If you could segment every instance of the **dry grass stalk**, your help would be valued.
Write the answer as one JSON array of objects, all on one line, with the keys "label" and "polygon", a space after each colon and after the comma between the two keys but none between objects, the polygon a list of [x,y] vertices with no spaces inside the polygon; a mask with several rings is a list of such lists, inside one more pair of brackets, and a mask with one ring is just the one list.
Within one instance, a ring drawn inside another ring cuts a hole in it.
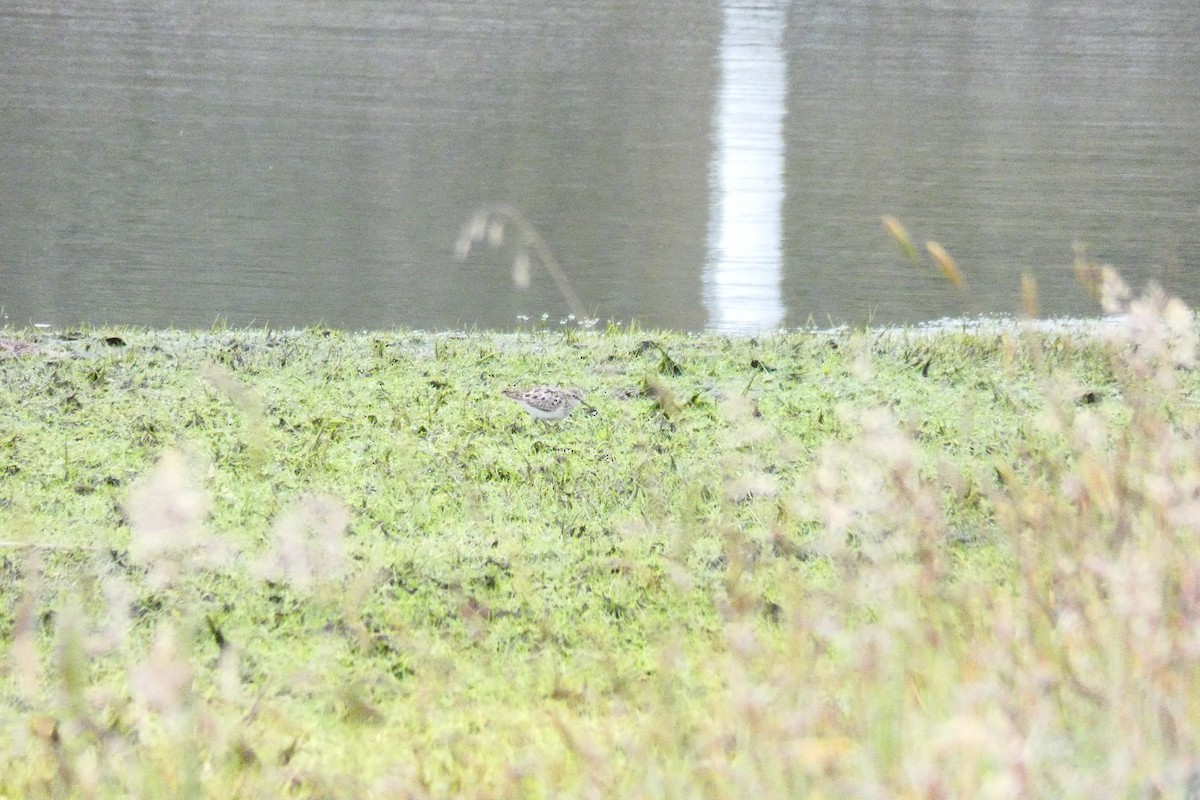
[{"label": "dry grass stalk", "polygon": [[917,248],[906,228],[894,216],[886,215],[882,217],[882,222],[886,232],[900,248],[904,256],[916,266],[920,268],[920,259]]},{"label": "dry grass stalk", "polygon": [[1036,279],[1030,272],[1023,272],[1021,278],[1021,288],[1022,306],[1025,317],[1031,319],[1036,319],[1039,315],[1038,289]]},{"label": "dry grass stalk", "polygon": [[515,286],[522,291],[527,290],[531,284],[532,266],[535,259],[549,274],[560,294],[577,320],[587,319],[587,310],[575,291],[565,271],[558,262],[550,248],[533,224],[514,206],[496,205],[480,209],[463,228],[455,245],[455,254],[459,261],[466,260],[474,243],[485,242],[494,249],[502,246],[506,239],[506,230],[512,228],[515,240],[512,278]]},{"label": "dry grass stalk", "polygon": [[940,243],[930,241],[926,243],[926,248],[943,275],[954,287],[962,289],[965,285],[965,281],[956,263]]},{"label": "dry grass stalk", "polygon": [[303,497],[276,519],[273,528],[273,550],[259,565],[260,574],[267,578],[286,582],[299,591],[309,591],[321,583],[341,579],[347,567],[344,537],[351,516],[343,503],[330,496],[311,494]]},{"label": "dry grass stalk", "polygon": [[194,463],[178,450],[168,450],[159,460],[154,470],[131,492],[126,508],[131,533],[130,556],[133,561],[149,568],[149,583],[156,588],[165,587],[200,563],[221,556],[221,551],[206,525],[211,501],[207,492],[199,486]]}]

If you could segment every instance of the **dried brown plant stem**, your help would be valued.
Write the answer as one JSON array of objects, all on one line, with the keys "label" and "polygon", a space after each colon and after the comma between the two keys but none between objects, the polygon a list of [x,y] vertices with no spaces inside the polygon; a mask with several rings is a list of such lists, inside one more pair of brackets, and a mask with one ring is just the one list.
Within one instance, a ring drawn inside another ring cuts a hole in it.
[{"label": "dried brown plant stem", "polygon": [[[965,279],[957,264],[942,245],[935,241],[926,241],[925,247],[944,279],[957,289],[964,289],[966,285]],[[884,228],[887,233],[900,248],[906,258],[919,268],[922,266],[922,261],[911,235],[902,223],[894,216],[884,215],[881,219]]]},{"label": "dried brown plant stem", "polygon": [[513,281],[522,291],[530,286],[532,259],[536,258],[550,275],[558,291],[578,321],[587,318],[587,310],[572,286],[570,280],[543,238],[530,221],[515,207],[508,205],[491,205],[478,210],[463,228],[455,244],[455,253],[459,261],[465,260],[475,242],[486,241],[490,246],[498,247],[504,244],[506,228],[515,230],[516,239],[513,266]]},{"label": "dried brown plant stem", "polygon": [[908,231],[894,216],[884,215],[882,219],[882,223],[889,236],[897,243],[905,257],[917,267],[921,266],[920,258],[916,247]]}]

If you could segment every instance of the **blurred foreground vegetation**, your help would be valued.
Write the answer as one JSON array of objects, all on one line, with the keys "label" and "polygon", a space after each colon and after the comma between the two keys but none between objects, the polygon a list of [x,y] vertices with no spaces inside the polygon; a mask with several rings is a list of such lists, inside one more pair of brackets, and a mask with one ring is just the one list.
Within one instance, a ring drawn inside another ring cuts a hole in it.
[{"label": "blurred foreground vegetation", "polygon": [[[857,797],[1000,798],[1191,797],[1200,787],[1200,425],[1192,316],[1176,302],[1154,295],[1127,303],[1125,322],[1105,333],[863,331],[734,339],[641,331],[491,334],[97,330],[66,336],[2,330],[9,354],[0,361],[0,797]],[[499,393],[546,383],[582,387],[599,412],[543,427]]]}]

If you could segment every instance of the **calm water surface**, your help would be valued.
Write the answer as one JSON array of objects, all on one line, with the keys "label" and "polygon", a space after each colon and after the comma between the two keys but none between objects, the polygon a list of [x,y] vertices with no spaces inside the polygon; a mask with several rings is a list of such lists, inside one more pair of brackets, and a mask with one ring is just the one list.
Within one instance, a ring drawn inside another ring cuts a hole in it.
[{"label": "calm water surface", "polygon": [[[453,256],[458,231],[481,205],[510,203],[535,225],[595,317],[679,328],[741,330],[816,322],[910,322],[951,315],[1018,311],[1020,274],[1036,275],[1045,314],[1094,314],[1071,277],[1072,242],[1080,239],[1137,285],[1154,279],[1194,304],[1200,301],[1200,6],[1193,0],[1118,3],[918,2],[617,2],[613,0],[383,3],[354,0],[287,2],[13,2],[0,8],[0,307],[9,324],[131,323],[158,326],[256,325],[385,328],[516,327],[521,317],[558,319],[568,310],[549,279],[536,271],[527,293],[514,288],[512,236],[500,250],[478,245],[462,263]],[[961,292],[904,260],[879,223],[883,213],[899,217],[917,241],[938,240],[955,256],[969,283]]]}]

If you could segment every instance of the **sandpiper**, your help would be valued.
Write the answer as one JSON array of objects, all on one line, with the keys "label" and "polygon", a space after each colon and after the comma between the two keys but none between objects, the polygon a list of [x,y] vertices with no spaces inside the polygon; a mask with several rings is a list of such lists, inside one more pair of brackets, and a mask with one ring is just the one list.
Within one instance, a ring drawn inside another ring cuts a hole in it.
[{"label": "sandpiper", "polygon": [[578,405],[582,405],[594,411],[593,407],[585,402],[583,392],[576,388],[560,388],[548,386],[540,386],[523,391],[507,390],[503,392],[504,396],[514,401],[528,412],[534,419],[545,422],[562,420],[569,415]]}]

